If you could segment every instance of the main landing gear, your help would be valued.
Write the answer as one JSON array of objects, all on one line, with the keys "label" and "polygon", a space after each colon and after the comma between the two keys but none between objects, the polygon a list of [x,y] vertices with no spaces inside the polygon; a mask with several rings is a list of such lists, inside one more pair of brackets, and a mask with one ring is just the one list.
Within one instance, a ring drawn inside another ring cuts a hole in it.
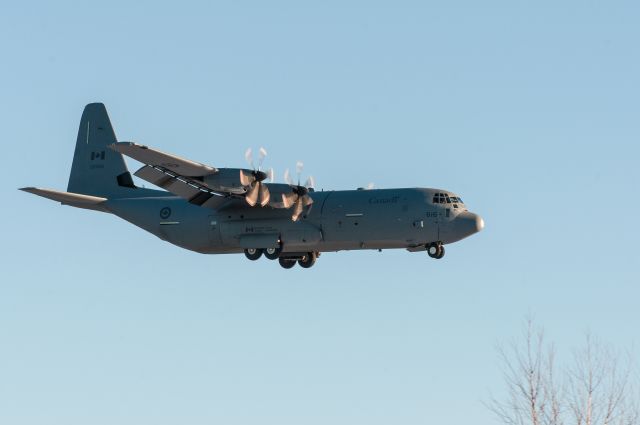
[{"label": "main landing gear", "polygon": [[428,255],[432,258],[439,259],[443,258],[445,254],[445,250],[444,245],[440,242],[435,242],[430,244],[429,245],[428,243],[426,247]]},{"label": "main landing gear", "polygon": [[307,269],[312,267],[315,263],[320,254],[317,252],[309,252],[289,257],[279,257],[279,263],[283,268],[288,269],[294,267],[296,263],[303,268]]},{"label": "main landing gear", "polygon": [[293,268],[296,264],[296,260],[295,259],[283,258],[279,258],[279,265],[285,269],[289,269]]},{"label": "main landing gear", "polygon": [[267,259],[271,260],[275,260],[279,258],[281,253],[282,249],[281,247],[277,248],[268,248],[264,250],[264,254]]},{"label": "main landing gear", "polygon": [[249,260],[256,261],[264,254],[265,257],[270,260],[275,260],[277,259],[281,267],[288,269],[293,268],[297,264],[304,268],[311,268],[316,262],[320,254],[317,252],[310,252],[298,254],[294,254],[286,257],[281,256],[282,252],[282,247],[277,248],[272,248],[262,249],[250,248],[244,250],[245,255]]},{"label": "main landing gear", "polygon": [[298,262],[299,265],[304,268],[311,268],[315,263],[317,259],[318,255],[318,253],[314,252],[308,252],[299,259]]},{"label": "main landing gear", "polygon": [[249,260],[254,261],[258,260],[262,255],[263,253],[263,249],[250,248],[244,250],[245,255]]}]

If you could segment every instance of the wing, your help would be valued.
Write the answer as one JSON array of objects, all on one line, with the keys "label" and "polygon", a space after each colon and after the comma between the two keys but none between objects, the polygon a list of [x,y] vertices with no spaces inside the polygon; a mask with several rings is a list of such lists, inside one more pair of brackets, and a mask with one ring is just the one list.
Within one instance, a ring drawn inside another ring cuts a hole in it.
[{"label": "wing", "polygon": [[172,171],[158,166],[146,165],[138,170],[134,175],[144,180],[162,188],[182,198],[195,205],[211,208],[217,208],[227,201],[231,198],[241,197],[234,194],[213,190],[202,182],[195,179],[177,174]]},{"label": "wing", "polygon": [[216,168],[141,145],[130,142],[120,142],[109,145],[110,148],[145,164],[134,175],[148,182],[158,186],[182,198],[195,205],[212,208],[216,208],[225,203],[231,198],[240,198],[240,195],[224,191],[216,190],[208,186],[203,181],[201,177],[218,173]]},{"label": "wing", "polygon": [[142,145],[131,142],[119,142],[109,145],[110,148],[118,152],[145,164],[157,166],[172,171],[177,174],[188,177],[199,177],[216,173],[217,169],[213,167],[170,154]]}]

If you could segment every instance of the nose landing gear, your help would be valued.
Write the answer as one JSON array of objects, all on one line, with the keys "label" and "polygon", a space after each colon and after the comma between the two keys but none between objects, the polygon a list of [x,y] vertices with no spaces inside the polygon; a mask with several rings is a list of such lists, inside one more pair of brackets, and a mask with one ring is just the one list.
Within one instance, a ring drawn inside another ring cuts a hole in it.
[{"label": "nose landing gear", "polygon": [[440,242],[433,242],[435,243],[428,244],[426,248],[427,248],[427,252],[430,257],[432,258],[439,259],[443,258],[445,254],[445,250],[444,245]]}]

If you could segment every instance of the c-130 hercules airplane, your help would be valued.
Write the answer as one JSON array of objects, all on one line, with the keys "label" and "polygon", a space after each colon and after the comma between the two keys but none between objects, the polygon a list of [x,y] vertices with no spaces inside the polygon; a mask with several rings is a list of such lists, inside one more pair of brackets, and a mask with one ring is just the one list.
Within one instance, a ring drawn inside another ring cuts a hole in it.
[{"label": "c-130 hercules airplane", "polygon": [[[273,174],[260,170],[266,151],[260,148],[260,166],[250,168],[218,168],[185,159],[134,143],[117,141],[105,107],[101,102],[86,105],[81,119],[67,192],[30,187],[20,189],[74,207],[111,213],[177,246],[204,254],[244,253],[249,260],[258,260],[262,255],[289,270],[297,263],[304,268],[311,268],[321,252],[370,249],[378,250],[403,248],[411,252],[425,251],[432,258],[441,259],[445,252],[444,245],[454,243],[478,232],[485,226],[482,218],[468,210],[460,197],[446,190],[421,188],[315,191],[312,178],[302,185],[285,173],[286,183],[266,183],[269,176],[273,182]],[[167,191],[136,187],[124,161],[123,154],[144,164],[134,175]],[[246,154],[247,160],[253,165],[250,149]],[[302,169],[298,162],[298,177]]]}]

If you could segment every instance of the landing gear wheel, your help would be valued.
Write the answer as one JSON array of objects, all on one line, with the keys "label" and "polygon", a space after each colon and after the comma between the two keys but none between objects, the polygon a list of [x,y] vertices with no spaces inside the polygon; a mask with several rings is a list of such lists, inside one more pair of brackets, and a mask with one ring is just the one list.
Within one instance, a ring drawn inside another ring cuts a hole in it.
[{"label": "landing gear wheel", "polygon": [[315,252],[309,252],[304,255],[302,259],[298,260],[298,264],[302,267],[304,268],[308,268],[312,267],[315,263],[317,259],[317,253]]},{"label": "landing gear wheel", "polygon": [[286,269],[290,269],[295,266],[296,262],[296,260],[295,260],[284,258],[282,258],[282,257],[278,259],[280,266]]},{"label": "landing gear wheel", "polygon": [[271,260],[275,260],[278,259],[282,251],[282,250],[281,246],[277,248],[270,248],[264,249],[264,255],[267,259]]},{"label": "landing gear wheel", "polygon": [[254,248],[244,249],[245,256],[250,260],[255,261],[259,259],[262,255],[263,254],[263,250]]},{"label": "landing gear wheel", "polygon": [[443,257],[444,255],[444,246],[440,243],[432,243],[428,245],[427,246],[427,251],[428,255],[432,258],[439,259]]}]

